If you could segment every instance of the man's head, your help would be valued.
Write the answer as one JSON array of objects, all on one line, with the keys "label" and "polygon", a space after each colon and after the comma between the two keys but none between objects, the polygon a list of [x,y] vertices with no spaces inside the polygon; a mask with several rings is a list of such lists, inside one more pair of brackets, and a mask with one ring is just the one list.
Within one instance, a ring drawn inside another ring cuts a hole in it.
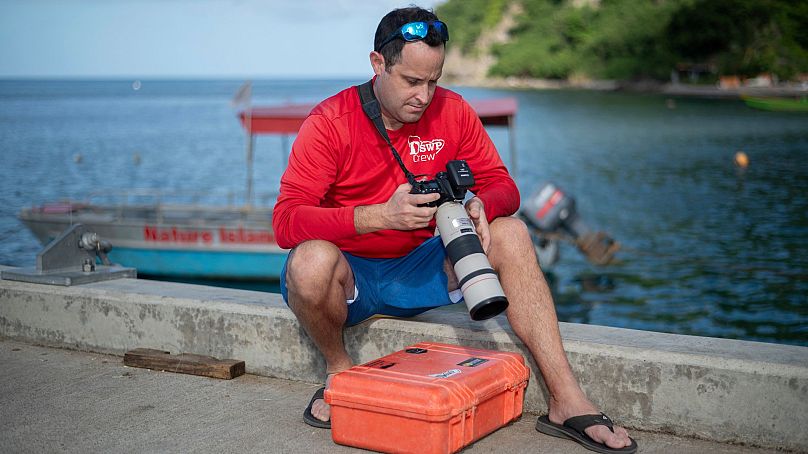
[{"label": "man's head", "polygon": [[[414,41],[420,40],[432,47],[442,46],[448,38],[448,31],[444,25],[433,12],[417,7],[410,7],[393,10],[383,17],[376,30],[374,41],[374,51],[381,53],[386,62],[388,69],[393,67],[400,59],[401,52],[407,41],[404,35],[413,32],[426,32],[426,36],[413,36]],[[415,26],[408,27],[407,30],[401,30],[403,26],[415,23],[422,23]]]},{"label": "man's head", "polygon": [[377,28],[374,43],[374,50],[370,55],[371,64],[377,77],[374,90],[382,108],[383,117],[388,128],[397,129],[404,123],[417,122],[431,101],[438,80],[441,75],[445,52],[444,43],[448,38],[448,30],[434,13],[417,7],[411,7],[393,10],[382,19]]}]

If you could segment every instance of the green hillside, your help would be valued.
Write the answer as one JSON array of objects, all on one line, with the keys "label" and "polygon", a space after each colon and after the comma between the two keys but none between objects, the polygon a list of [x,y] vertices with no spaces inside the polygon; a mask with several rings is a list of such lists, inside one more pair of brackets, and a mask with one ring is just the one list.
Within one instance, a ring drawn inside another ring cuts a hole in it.
[{"label": "green hillside", "polygon": [[[626,80],[644,78],[667,80],[674,68],[701,68],[708,79],[724,75],[755,76],[766,71],[785,81],[808,72],[808,0],[495,0],[449,0],[437,8],[437,14],[450,25],[451,45],[459,46],[463,53],[473,56],[481,52],[489,52],[497,58],[488,75],[556,79],[585,78]],[[507,42],[488,49],[478,49],[476,43],[481,33],[499,22],[511,2],[521,3],[521,12]]]}]

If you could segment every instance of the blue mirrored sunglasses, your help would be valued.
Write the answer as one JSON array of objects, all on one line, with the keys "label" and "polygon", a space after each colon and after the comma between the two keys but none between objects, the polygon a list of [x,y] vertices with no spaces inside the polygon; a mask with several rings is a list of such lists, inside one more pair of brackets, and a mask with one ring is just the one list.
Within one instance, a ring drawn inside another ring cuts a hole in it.
[{"label": "blue mirrored sunglasses", "polygon": [[428,32],[428,27],[431,26],[439,33],[442,41],[445,42],[449,39],[448,29],[445,23],[436,20],[426,22],[422,21],[407,23],[387,37],[378,47],[375,51],[379,51],[387,44],[396,39],[401,38],[409,42],[421,40],[427,36]]}]

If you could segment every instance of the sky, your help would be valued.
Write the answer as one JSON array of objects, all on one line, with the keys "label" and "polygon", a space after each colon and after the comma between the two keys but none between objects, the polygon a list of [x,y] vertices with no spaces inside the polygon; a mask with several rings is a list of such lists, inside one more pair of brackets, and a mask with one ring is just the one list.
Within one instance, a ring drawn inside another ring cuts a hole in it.
[{"label": "sky", "polygon": [[[108,77],[141,78],[325,78],[366,76],[370,71],[368,55],[372,47],[373,35],[381,17],[392,9],[410,5],[411,0],[130,0],[0,0],[0,78],[101,78]],[[415,4],[429,9],[442,0],[421,0]]]}]

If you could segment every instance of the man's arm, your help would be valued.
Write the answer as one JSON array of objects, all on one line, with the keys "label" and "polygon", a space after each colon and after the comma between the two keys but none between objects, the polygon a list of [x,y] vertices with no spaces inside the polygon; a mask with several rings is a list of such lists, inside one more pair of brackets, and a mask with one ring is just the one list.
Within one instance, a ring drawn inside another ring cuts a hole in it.
[{"label": "man's arm", "polygon": [[[513,179],[501,159],[493,143],[484,128],[478,116],[470,106],[463,100],[460,121],[464,131],[459,147],[460,151],[457,158],[466,160],[475,178],[475,185],[471,190],[479,200],[484,208],[487,221],[490,222],[499,217],[512,215],[518,210],[520,202],[519,192]],[[467,203],[467,209],[471,208]]]},{"label": "man's arm", "polygon": [[340,149],[339,134],[327,119],[319,115],[311,115],[303,124],[293,147],[288,166],[282,177],[280,194],[273,213],[273,227],[278,245],[284,248],[292,248],[304,241],[318,239],[334,242],[357,235],[386,229],[409,230],[426,227],[434,214],[435,208],[417,206],[438,199],[438,194],[409,194],[410,184],[400,185],[385,203],[364,206],[322,207],[322,202],[336,180],[342,160],[336,151]]},{"label": "man's arm", "polygon": [[358,234],[369,233],[380,230],[413,230],[428,227],[437,209],[436,207],[419,207],[418,204],[424,204],[436,200],[441,196],[437,194],[410,194],[411,184],[405,183],[398,187],[386,203],[366,206],[357,206],[354,210],[354,226]]},{"label": "man's arm", "polygon": [[355,234],[353,223],[353,207],[321,207],[327,193],[336,180],[340,161],[338,153],[340,140],[339,133],[331,122],[322,115],[311,114],[304,122],[293,145],[287,168],[284,172],[280,184],[280,193],[273,211],[273,228],[278,246],[285,248],[292,248],[304,241],[312,239],[321,239],[333,242]]},{"label": "man's arm", "polygon": [[[281,230],[282,224],[273,222],[278,243],[281,247],[291,248],[304,241],[312,239],[320,239],[331,241],[360,234],[370,233],[381,230],[412,230],[428,227],[435,214],[437,207],[423,207],[417,206],[439,199],[439,194],[409,194],[411,186],[407,183],[399,186],[387,202],[380,204],[338,208],[323,208],[318,206],[304,205],[293,206],[288,209],[291,213],[288,218],[307,220],[301,223],[293,221],[288,224],[294,231],[289,229]],[[341,218],[349,214],[353,227],[347,232]],[[280,219],[284,212],[283,205],[279,211],[272,220]],[[334,226],[334,229],[323,228],[323,223]],[[279,234],[279,230],[289,233],[284,235]]]}]

